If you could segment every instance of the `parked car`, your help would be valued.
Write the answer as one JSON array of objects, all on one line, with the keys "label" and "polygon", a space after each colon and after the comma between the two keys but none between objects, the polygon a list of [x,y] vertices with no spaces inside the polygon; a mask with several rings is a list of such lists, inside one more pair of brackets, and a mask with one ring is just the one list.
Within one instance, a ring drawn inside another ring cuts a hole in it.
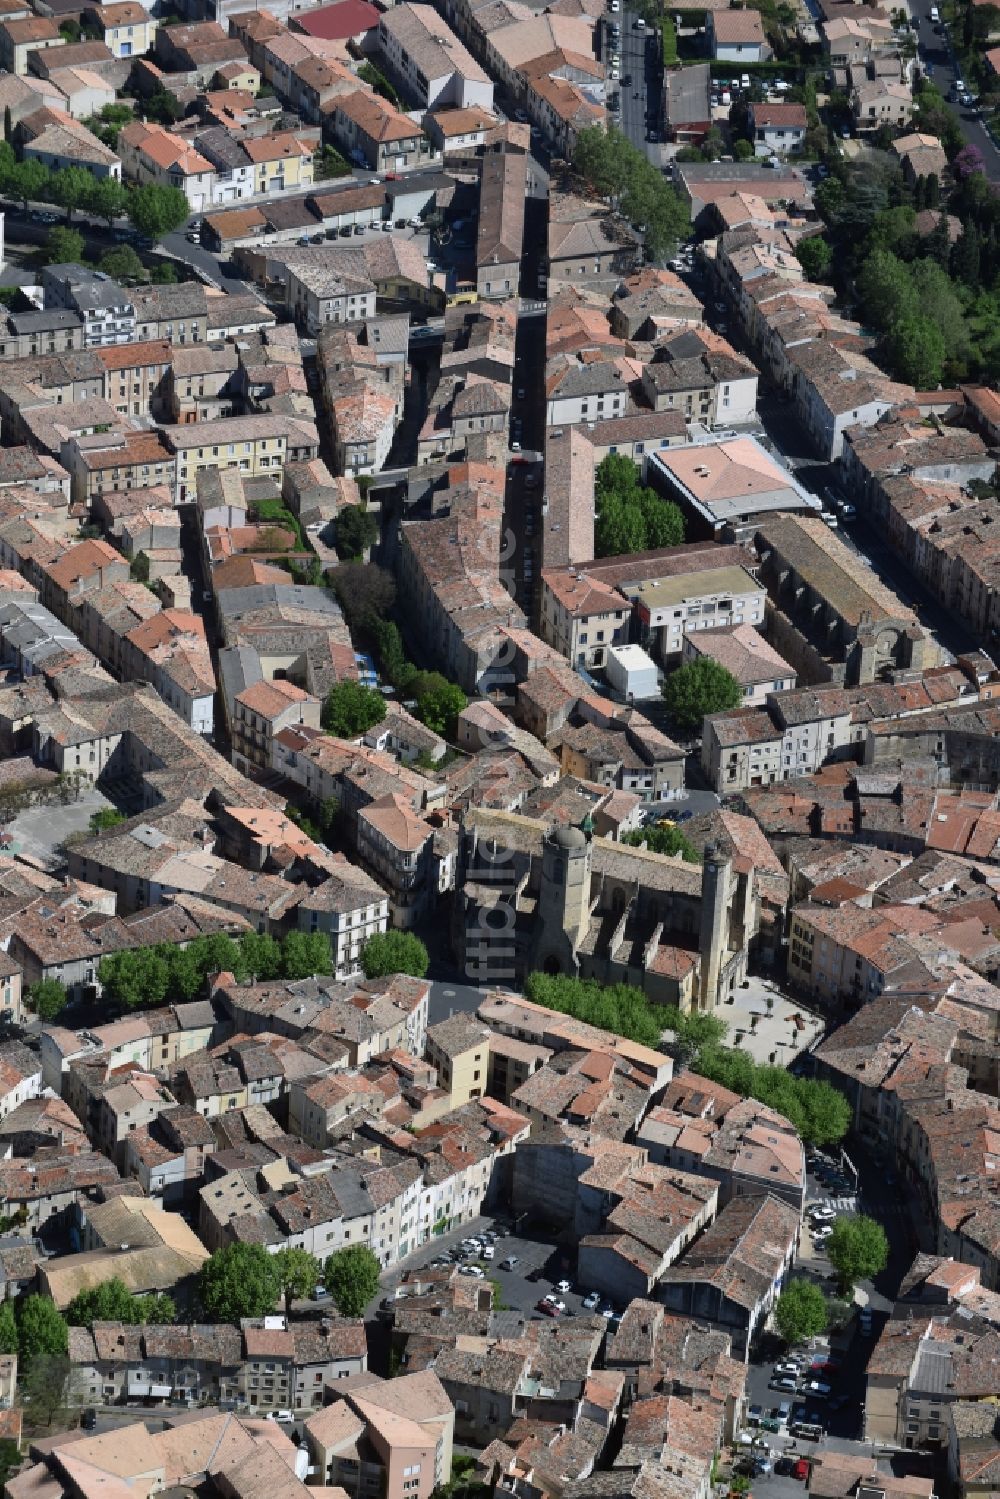
[{"label": "parked car", "polygon": [[459,1273],[473,1278],[485,1278],[485,1272],[480,1266],[471,1264],[460,1266]]},{"label": "parked car", "polygon": [[769,1382],[769,1388],[780,1391],[790,1393],[795,1393],[797,1386],[797,1379],[788,1375],[784,1376],[773,1377]]},{"label": "parked car", "polygon": [[591,1311],[595,1310],[599,1307],[600,1301],[600,1296],[598,1292],[594,1291],[583,1298],[582,1307],[584,1310]]},{"label": "parked car", "polygon": [[93,1408],[86,1408],[82,1414],[80,1424],[82,1429],[87,1430],[95,1430],[97,1423],[97,1411]]},{"label": "parked car", "polygon": [[511,1255],[500,1261],[499,1268],[505,1271],[513,1271],[519,1263],[518,1256]]},{"label": "parked car", "polygon": [[570,1293],[572,1289],[572,1285],[568,1280],[562,1279],[555,1285],[555,1290],[562,1295]]},{"label": "parked car", "polygon": [[495,1255],[495,1250],[493,1244],[486,1244],[481,1251],[481,1256],[484,1260],[491,1261]]}]

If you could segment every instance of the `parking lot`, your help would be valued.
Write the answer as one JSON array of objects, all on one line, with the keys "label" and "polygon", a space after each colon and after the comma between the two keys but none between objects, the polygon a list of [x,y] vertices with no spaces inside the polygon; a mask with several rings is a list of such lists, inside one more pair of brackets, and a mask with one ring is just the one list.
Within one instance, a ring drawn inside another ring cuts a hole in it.
[{"label": "parking lot", "polygon": [[[378,1302],[391,1295],[406,1272],[435,1265],[455,1264],[467,1267],[471,1278],[481,1278],[473,1273],[473,1267],[500,1286],[500,1304],[505,1309],[519,1313],[527,1320],[542,1320],[547,1314],[537,1309],[546,1296],[553,1296],[562,1304],[567,1315],[589,1311],[604,1314],[610,1322],[625,1306],[614,1306],[602,1297],[594,1307],[583,1306],[591,1288],[576,1284],[572,1251],[542,1238],[527,1238],[515,1232],[508,1218],[481,1217],[433,1241],[384,1276]],[[475,1250],[470,1242],[474,1236],[482,1236],[481,1248]],[[463,1250],[463,1240],[469,1240],[468,1253]],[[488,1234],[495,1236],[491,1243],[485,1240]],[[560,1282],[570,1288],[559,1291]],[[492,1257],[485,1252],[492,1248]]]}]

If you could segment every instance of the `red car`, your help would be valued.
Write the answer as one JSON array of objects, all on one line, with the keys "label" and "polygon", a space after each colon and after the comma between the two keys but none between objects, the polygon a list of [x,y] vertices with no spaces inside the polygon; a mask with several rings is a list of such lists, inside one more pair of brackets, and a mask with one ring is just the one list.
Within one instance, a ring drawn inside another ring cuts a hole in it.
[{"label": "red car", "polygon": [[792,1470],[792,1476],[796,1479],[802,1481],[808,1480],[810,1472],[810,1464],[806,1459],[800,1458],[794,1464]]},{"label": "red car", "polygon": [[550,1317],[555,1318],[560,1315],[559,1309],[557,1304],[542,1298],[536,1305],[536,1310],[541,1313]]}]

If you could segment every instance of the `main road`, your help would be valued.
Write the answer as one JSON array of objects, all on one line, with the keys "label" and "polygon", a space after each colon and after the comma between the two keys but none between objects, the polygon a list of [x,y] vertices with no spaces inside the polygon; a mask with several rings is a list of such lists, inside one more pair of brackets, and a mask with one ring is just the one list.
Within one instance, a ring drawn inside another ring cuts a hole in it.
[{"label": "main road", "polygon": [[[650,154],[647,148],[649,130],[653,129],[659,132],[662,112],[662,80],[661,51],[658,45],[659,32],[645,26],[637,27],[639,18],[636,13],[625,10],[620,17],[621,32],[620,127],[629,140],[645,155]],[[603,49],[605,58],[609,49],[608,32],[606,28]],[[616,16],[605,19],[605,28],[612,21],[620,20]],[[616,87],[612,81],[608,88]]]},{"label": "main road", "polygon": [[1000,183],[1000,150],[975,109],[959,105],[951,99],[952,86],[960,74],[946,28],[936,30],[929,16],[935,0],[910,0],[911,20],[918,30],[918,56],[925,68],[929,63],[931,80],[940,90],[957,121],[967,144],[975,146],[983,157],[987,177]]}]

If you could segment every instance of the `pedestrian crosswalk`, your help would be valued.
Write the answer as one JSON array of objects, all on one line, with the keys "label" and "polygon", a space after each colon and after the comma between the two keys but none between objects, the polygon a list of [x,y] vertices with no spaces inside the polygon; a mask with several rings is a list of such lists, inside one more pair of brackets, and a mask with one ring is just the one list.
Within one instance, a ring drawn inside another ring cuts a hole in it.
[{"label": "pedestrian crosswalk", "polygon": [[824,1199],[824,1205],[829,1207],[835,1211],[841,1213],[856,1212],[858,1205],[857,1195],[844,1195],[835,1197],[831,1196]]}]

